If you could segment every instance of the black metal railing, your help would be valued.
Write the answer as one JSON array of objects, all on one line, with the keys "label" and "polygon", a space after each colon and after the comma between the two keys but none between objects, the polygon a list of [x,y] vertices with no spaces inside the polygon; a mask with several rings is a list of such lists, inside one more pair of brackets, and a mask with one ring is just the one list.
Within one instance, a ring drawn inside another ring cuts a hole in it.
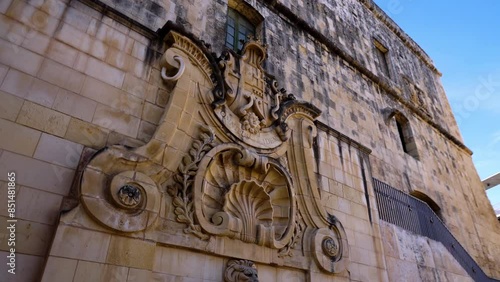
[{"label": "black metal railing", "polygon": [[417,198],[396,189],[374,178],[373,179],[375,192],[379,213],[380,219],[398,226],[419,235],[424,236],[436,241],[441,242],[466,271],[474,281],[500,281],[487,276],[481,268],[456,239],[440,219],[429,206],[428,204]]}]

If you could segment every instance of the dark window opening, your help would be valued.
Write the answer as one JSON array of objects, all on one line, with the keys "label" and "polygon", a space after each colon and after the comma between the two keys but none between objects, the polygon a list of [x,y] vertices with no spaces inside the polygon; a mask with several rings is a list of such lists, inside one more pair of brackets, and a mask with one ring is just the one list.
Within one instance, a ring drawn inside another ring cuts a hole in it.
[{"label": "dark window opening", "polygon": [[388,49],[386,48],[381,44],[377,41],[374,42],[376,55],[378,63],[378,67],[382,73],[383,73],[388,77],[390,77],[390,74],[388,60],[387,55],[388,57]]},{"label": "dark window opening", "polygon": [[235,10],[229,7],[228,12],[226,27],[226,40],[225,45],[229,48],[233,49],[234,51],[238,51],[242,49],[243,45],[248,39],[250,37],[255,37],[255,26],[244,16]]},{"label": "dark window opening", "polygon": [[408,151],[406,147],[406,143],[403,130],[403,127],[400,122],[396,120],[396,123],[399,135],[403,150],[406,153],[408,153]]},{"label": "dark window opening", "polygon": [[400,143],[404,152],[409,155],[418,160],[419,160],[419,154],[418,154],[416,142],[414,137],[408,120],[405,116],[398,112],[395,117],[396,125],[399,137]]}]

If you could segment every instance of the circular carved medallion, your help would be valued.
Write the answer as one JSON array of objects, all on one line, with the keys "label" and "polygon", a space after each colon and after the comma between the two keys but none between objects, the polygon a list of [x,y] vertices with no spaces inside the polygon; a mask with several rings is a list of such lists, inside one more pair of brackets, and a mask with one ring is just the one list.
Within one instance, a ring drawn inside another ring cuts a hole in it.
[{"label": "circular carved medallion", "polygon": [[347,242],[345,232],[341,225],[335,225],[328,228],[322,228],[317,230],[312,243],[313,253],[314,257],[320,268],[324,271],[331,273],[337,273],[341,272],[345,269],[348,258]]},{"label": "circular carved medallion", "polygon": [[120,188],[117,193],[119,202],[124,205],[131,208],[139,206],[141,202],[142,196],[141,189],[134,184],[126,184]]},{"label": "circular carved medallion", "polygon": [[323,239],[322,246],[323,251],[326,255],[330,257],[334,257],[338,255],[339,251],[339,249],[338,245],[335,240],[331,237],[327,237]]}]

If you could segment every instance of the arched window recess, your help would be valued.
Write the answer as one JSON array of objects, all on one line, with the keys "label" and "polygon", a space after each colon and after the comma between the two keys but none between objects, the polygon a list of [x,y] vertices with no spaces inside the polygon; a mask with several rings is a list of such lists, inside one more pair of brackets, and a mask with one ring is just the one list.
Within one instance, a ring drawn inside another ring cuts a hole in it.
[{"label": "arched window recess", "polygon": [[413,190],[415,191],[410,192],[410,195],[426,203],[439,218],[442,219],[441,214],[441,209],[439,205],[430,197],[424,193],[417,190]]},{"label": "arched window recess", "polygon": [[412,130],[408,118],[404,115],[398,110],[394,109],[385,109],[384,113],[386,121],[391,126],[393,118],[395,125],[395,130],[397,131],[397,135],[399,139],[402,150],[407,154],[418,160],[419,160],[419,155],[418,153],[416,141]]},{"label": "arched window recess", "polygon": [[243,48],[244,44],[249,38],[260,39],[262,32],[262,24],[264,19],[252,6],[241,0],[230,0],[228,3],[228,9],[226,27],[225,46],[237,52],[238,52]]}]

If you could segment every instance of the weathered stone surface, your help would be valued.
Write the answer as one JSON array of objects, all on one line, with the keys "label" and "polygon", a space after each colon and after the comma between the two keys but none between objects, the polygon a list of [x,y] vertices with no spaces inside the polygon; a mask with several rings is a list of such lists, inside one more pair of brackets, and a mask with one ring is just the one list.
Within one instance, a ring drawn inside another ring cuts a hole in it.
[{"label": "weathered stone surface", "polygon": [[2,84],[0,88],[1,90],[24,99],[27,94],[34,80],[32,76],[26,74],[15,69],[10,69],[7,73],[3,80]]},{"label": "weathered stone surface", "polygon": [[108,137],[109,130],[100,127],[95,125],[75,118],[71,118],[68,128],[64,137],[65,139],[84,145],[92,148],[99,149],[106,145],[106,141]]},{"label": "weathered stone surface", "polygon": [[10,42],[0,39],[0,48],[2,51],[0,54],[0,60],[3,64],[11,66],[19,70],[34,76],[40,68],[41,64],[42,66],[43,57],[37,54],[27,50],[25,48],[17,46],[14,49],[13,46]]},{"label": "weathered stone surface", "polygon": [[76,71],[71,68],[67,67],[49,59],[45,59],[41,67],[40,72],[38,76],[42,79],[48,82],[63,88],[70,91],[77,93],[79,92],[83,84],[85,76],[83,74]]},{"label": "weathered stone surface", "polygon": [[[43,271],[43,258],[39,256],[29,255],[20,253],[16,253],[16,274],[12,276],[10,281],[16,282],[33,281],[37,281],[41,275]],[[7,264],[7,258],[8,252],[0,251],[2,265],[0,267],[0,271],[6,274],[9,268]]]},{"label": "weathered stone surface", "polygon": [[57,96],[53,104],[52,108],[58,111],[89,122],[91,121],[94,114],[97,106],[96,102],[86,98],[63,89],[59,89]]},{"label": "weathered stone surface", "polygon": [[[432,240],[426,237],[421,236],[408,232],[397,226],[384,222],[381,226],[382,239],[384,243],[384,247],[388,271],[390,280],[392,281],[401,275],[407,279],[413,280],[430,281],[447,281],[447,279],[457,279],[467,281],[470,279],[465,271],[455,258],[451,255],[443,244]],[[397,249],[405,251],[397,252],[392,251]],[[396,236],[398,240],[390,239]]]},{"label": "weathered stone surface", "polygon": [[[48,225],[53,225],[57,223],[58,215],[63,197],[59,195],[26,187],[19,188],[18,197],[18,217],[24,219],[32,221],[34,223],[44,223],[48,229],[45,233],[47,236],[52,233],[52,228]],[[39,234],[34,234],[34,236],[39,236]],[[42,252],[41,255],[45,253],[46,252]]]},{"label": "weathered stone surface", "polygon": [[419,281],[419,273],[417,265],[415,263],[390,257],[387,257],[386,259],[388,276],[390,281]]},{"label": "weathered stone surface", "polygon": [[38,143],[37,148],[34,155],[33,154],[34,158],[48,162],[54,164],[72,169],[76,169],[78,164],[83,147],[82,145],[51,135],[44,133],[41,137]]},{"label": "weathered stone surface", "polygon": [[98,104],[93,118],[92,123],[109,130],[116,131],[120,133],[134,138],[137,136],[139,124],[139,119],[124,112],[119,111],[105,105]]},{"label": "weathered stone surface", "polygon": [[153,267],[155,256],[155,243],[146,241],[115,236],[111,240],[107,257],[106,262],[110,264],[131,267],[140,269],[151,270]]},{"label": "weathered stone surface", "polygon": [[[2,148],[10,151],[28,156],[32,156],[39,140],[41,135],[42,134],[38,131],[30,128],[7,120],[1,119],[0,122],[0,135],[5,137],[0,139],[0,145]],[[11,138],[7,138],[8,135]]]},{"label": "weathered stone surface", "polygon": [[15,121],[19,112],[20,111],[23,104],[23,100],[19,98],[2,91],[0,91],[0,99],[5,102],[0,105],[0,117],[7,120],[14,121]]},{"label": "weathered stone surface", "polygon": [[46,282],[53,281],[72,281],[75,274],[76,268],[77,268],[78,260],[56,257],[50,257],[47,262],[43,275],[42,281]]},{"label": "weathered stone surface", "polygon": [[[31,255],[35,255],[39,256],[46,253],[48,244],[52,235],[51,226],[28,221],[24,220],[19,220],[16,224],[16,244],[18,244],[16,250],[20,253]],[[1,250],[5,251],[9,251],[10,247],[7,245],[7,241],[4,239],[1,245]],[[0,225],[3,229],[7,229],[10,224],[7,222],[7,218],[2,217],[3,221]]]},{"label": "weathered stone surface", "polygon": [[[425,194],[439,206],[446,225],[487,273],[499,278],[500,227],[492,214],[468,150],[463,144],[435,67],[425,53],[371,1],[357,0],[319,1],[187,1],[183,0],[15,1],[0,2],[0,176],[3,196],[7,172],[13,170],[18,174],[19,238],[24,246],[18,260],[23,273],[15,279],[51,281],[117,280],[222,281],[229,259],[254,260],[261,281],[402,281],[446,281],[467,280],[467,274],[441,244],[422,238],[381,221],[371,180],[372,176],[404,191]],[[241,52],[223,54],[228,7],[239,11],[256,27],[256,39],[266,43],[266,49],[253,40]],[[403,123],[408,154],[404,151],[395,121]],[[214,134],[209,147],[204,148],[205,133],[199,128],[211,128]],[[104,150],[78,159],[83,146]],[[386,50],[387,70],[382,69],[377,49]],[[62,201],[64,212],[57,227],[53,226]],[[50,234],[56,234],[52,249],[48,250]],[[49,255],[44,271],[42,258]],[[155,33],[169,21],[164,30]]]},{"label": "weathered stone surface", "polygon": [[96,262],[104,263],[106,259],[111,237],[109,234],[87,230],[82,230],[79,228],[68,226],[61,226],[58,230],[54,239],[60,243],[51,248],[50,255],[53,256],[66,258],[79,259]]},{"label": "weathered stone surface", "polygon": [[37,79],[33,83],[25,98],[31,101],[49,108],[53,105],[55,99],[59,88],[58,87],[46,82]]},{"label": "weathered stone surface", "polygon": [[16,121],[17,123],[36,129],[40,131],[45,132],[59,136],[63,136],[65,133],[69,123],[70,116],[60,113],[39,105],[26,101],[23,105]]},{"label": "weathered stone surface", "polygon": [[122,267],[113,265],[96,263],[83,261],[79,261],[74,277],[72,281],[77,281],[81,282],[88,281],[126,281],[128,274],[129,269],[126,267]]},{"label": "weathered stone surface", "polygon": [[7,172],[14,171],[19,176],[16,181],[16,185],[23,185],[36,188],[45,191],[61,195],[67,195],[74,176],[74,170],[69,169],[61,166],[41,161],[5,150],[0,155],[0,179],[6,181],[7,181]]}]

